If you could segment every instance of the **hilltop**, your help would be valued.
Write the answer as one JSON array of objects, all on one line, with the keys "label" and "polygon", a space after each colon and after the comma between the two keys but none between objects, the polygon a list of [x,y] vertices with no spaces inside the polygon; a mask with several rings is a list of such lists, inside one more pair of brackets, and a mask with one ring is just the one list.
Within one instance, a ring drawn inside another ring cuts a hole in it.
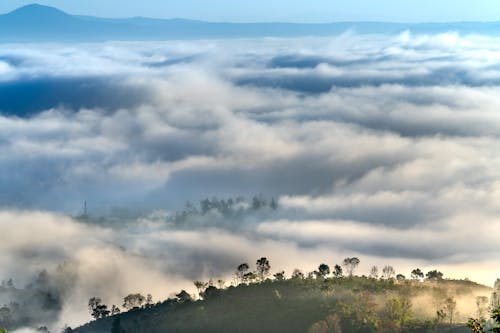
[{"label": "hilltop", "polygon": [[489,296],[492,289],[466,280],[440,280],[423,282],[412,280],[398,281],[394,279],[384,280],[365,277],[339,278],[306,278],[298,276],[287,280],[267,280],[261,283],[242,284],[224,289],[219,289],[213,286],[200,293],[201,300],[189,300],[185,293],[179,294],[177,298],[151,305],[136,308],[121,314],[93,321],[71,331],[79,333],[139,332],[157,333],[164,332],[356,332],[470,332],[463,323],[471,316],[476,316],[476,296]]}]

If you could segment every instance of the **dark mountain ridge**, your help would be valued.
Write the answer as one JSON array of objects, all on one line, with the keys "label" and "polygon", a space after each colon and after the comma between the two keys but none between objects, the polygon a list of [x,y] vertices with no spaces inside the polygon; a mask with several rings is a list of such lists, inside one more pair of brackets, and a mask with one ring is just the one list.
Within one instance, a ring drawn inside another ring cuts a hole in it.
[{"label": "dark mountain ridge", "polygon": [[473,33],[500,35],[500,22],[417,23],[351,22],[323,23],[319,24],[291,23],[231,23],[209,22],[181,19],[155,19],[140,17],[117,19],[98,18],[89,16],[70,15],[56,8],[35,4],[31,4],[20,8],[6,14],[0,15],[0,42],[32,42],[127,40],[158,40],[183,39],[238,38],[280,37],[321,36],[337,35],[349,31],[364,34],[397,34],[407,30],[416,33],[436,33],[452,31],[464,34]]}]

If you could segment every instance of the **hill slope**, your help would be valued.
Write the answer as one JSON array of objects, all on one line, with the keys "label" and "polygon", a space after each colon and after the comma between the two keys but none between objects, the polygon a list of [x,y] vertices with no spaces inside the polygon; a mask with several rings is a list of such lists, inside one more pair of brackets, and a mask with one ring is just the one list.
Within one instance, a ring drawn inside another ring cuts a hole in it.
[{"label": "hill slope", "polygon": [[[73,331],[80,333],[139,332],[157,333],[169,332],[335,332],[340,330],[345,333],[356,332],[469,332],[463,323],[469,316],[475,316],[474,304],[476,295],[490,295],[492,289],[467,281],[414,282],[408,281],[401,283],[358,277],[351,279],[294,279],[283,281],[268,281],[260,284],[242,285],[222,290],[211,289],[211,293],[207,292],[203,301],[181,303],[175,300],[169,300],[150,308],[136,309],[120,315],[94,321]],[[410,304],[405,318],[402,318],[396,304]],[[457,305],[453,313],[447,314],[446,301],[451,298]],[[445,317],[441,318],[436,317],[436,310],[444,309]],[[332,330],[317,330],[326,325]]]}]

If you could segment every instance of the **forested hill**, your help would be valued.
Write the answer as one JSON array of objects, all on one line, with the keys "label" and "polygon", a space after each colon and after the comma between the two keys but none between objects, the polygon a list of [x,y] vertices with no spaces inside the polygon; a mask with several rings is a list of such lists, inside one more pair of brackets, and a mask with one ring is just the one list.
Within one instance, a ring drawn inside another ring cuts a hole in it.
[{"label": "forested hill", "polygon": [[153,305],[140,305],[128,312],[96,320],[70,331],[79,333],[140,332],[154,333],[175,332],[319,332],[367,333],[372,332],[470,332],[464,324],[470,316],[477,316],[478,311],[487,311],[487,301],[492,289],[467,280],[447,280],[441,279],[421,281],[413,280],[379,279],[364,277],[324,277],[320,275],[305,277],[299,273],[290,279],[283,279],[280,274],[276,279],[255,283],[243,283],[223,289],[205,284],[200,285],[200,295],[192,295],[182,292],[175,298]]}]

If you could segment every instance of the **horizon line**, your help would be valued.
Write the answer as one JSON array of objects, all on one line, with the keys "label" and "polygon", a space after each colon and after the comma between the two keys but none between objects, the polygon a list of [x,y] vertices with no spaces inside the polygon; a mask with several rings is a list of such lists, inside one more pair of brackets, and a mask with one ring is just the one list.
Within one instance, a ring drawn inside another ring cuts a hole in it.
[{"label": "horizon line", "polygon": [[154,17],[144,16],[110,17],[91,15],[86,15],[71,13],[57,7],[35,3],[31,3],[16,8],[9,11],[0,13],[0,17],[11,14],[24,8],[35,6],[47,8],[58,11],[70,16],[78,18],[79,17],[93,18],[107,20],[120,20],[141,19],[158,20],[171,21],[175,20],[190,21],[194,21],[202,23],[215,24],[279,24],[302,25],[321,25],[366,23],[369,24],[386,24],[413,25],[436,24],[440,25],[453,24],[483,24],[500,23],[500,20],[477,21],[473,20],[451,21],[394,21],[372,20],[345,20],[335,21],[313,22],[281,21],[214,21],[184,17]]}]

